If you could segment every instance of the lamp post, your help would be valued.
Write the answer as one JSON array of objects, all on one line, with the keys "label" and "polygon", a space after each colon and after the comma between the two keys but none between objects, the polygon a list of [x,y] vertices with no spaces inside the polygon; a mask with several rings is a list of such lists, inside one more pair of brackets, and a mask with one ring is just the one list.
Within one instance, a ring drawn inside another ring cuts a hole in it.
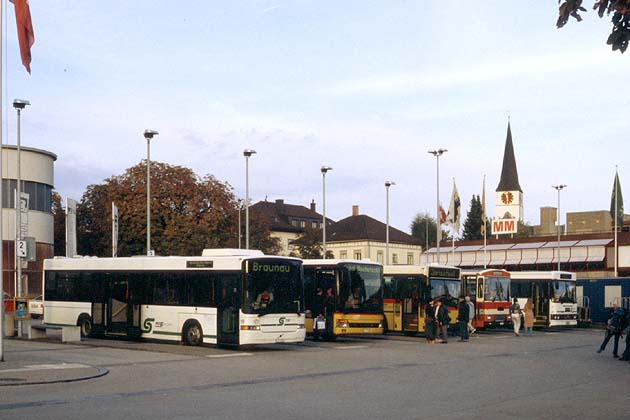
[{"label": "lamp post", "polygon": [[385,182],[386,192],[386,252],[385,265],[389,265],[389,190],[392,185],[395,185],[395,182],[391,181],[387,181]]},{"label": "lamp post", "polygon": [[334,168],[327,166],[322,166],[321,168],[323,187],[323,197],[322,201],[323,207],[323,222],[322,226],[323,246],[323,259],[326,259],[326,223],[326,185],[325,181],[327,172]]},{"label": "lamp post", "polygon": [[151,205],[150,198],[151,200],[150,183],[150,141],[154,136],[160,134],[154,130],[146,129],[144,132],[144,136],[147,141],[147,203],[146,207],[147,219],[146,245],[147,251],[147,256],[153,256],[151,245]]},{"label": "lamp post", "polygon": [[561,268],[560,257],[560,203],[560,191],[567,187],[567,185],[559,184],[551,187],[557,190],[557,259],[558,257],[557,268],[559,272]]},{"label": "lamp post", "polygon": [[[17,175],[15,203],[16,215],[16,231],[15,256],[17,296],[22,297],[23,291],[23,284],[21,268],[22,268],[22,257],[18,256],[18,246],[21,241],[21,232],[22,228],[21,223],[22,201],[21,190],[22,190],[21,179],[21,112],[30,102],[26,100],[14,99],[13,104],[14,107],[17,111]],[[18,336],[22,336],[22,321],[18,321]]]},{"label": "lamp post", "polygon": [[245,158],[246,178],[246,194],[245,201],[246,219],[245,223],[246,227],[246,249],[249,249],[249,241],[250,237],[249,232],[249,165],[248,161],[251,156],[257,152],[251,149],[246,149],[242,152]]},{"label": "lamp post", "polygon": [[441,228],[440,221],[440,214],[439,191],[439,160],[440,156],[448,150],[446,149],[440,149],[429,151],[428,152],[436,157],[437,166],[436,187],[437,192],[436,195],[437,199],[436,206],[436,215],[437,213],[436,222],[437,227],[436,231],[437,261],[438,265],[440,262],[440,232]]},{"label": "lamp post", "polygon": [[239,199],[238,199],[237,203],[238,217],[238,248],[241,249],[242,247],[241,243],[242,237],[242,231],[241,216],[243,205],[243,200]]}]

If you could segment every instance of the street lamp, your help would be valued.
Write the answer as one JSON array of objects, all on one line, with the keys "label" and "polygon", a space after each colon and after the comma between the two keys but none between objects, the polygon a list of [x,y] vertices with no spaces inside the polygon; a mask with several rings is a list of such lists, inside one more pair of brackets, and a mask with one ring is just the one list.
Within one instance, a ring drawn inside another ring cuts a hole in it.
[{"label": "street lamp", "polygon": [[389,189],[392,185],[396,185],[396,183],[392,181],[387,181],[385,182],[386,192],[386,254],[385,265],[389,265]]},{"label": "street lamp", "polygon": [[437,167],[436,188],[437,192],[436,195],[437,199],[436,206],[436,215],[437,213],[436,222],[437,227],[436,232],[437,256],[437,263],[440,264],[440,232],[441,228],[440,221],[440,214],[439,191],[439,160],[440,156],[448,150],[446,149],[439,149],[427,152],[436,157]]},{"label": "street lamp", "polygon": [[552,188],[556,189],[558,194],[557,199],[557,256],[558,260],[557,262],[558,272],[561,268],[560,257],[560,192],[568,185],[560,184],[558,185],[553,185]]},{"label": "street lamp", "polygon": [[146,129],[144,132],[144,136],[147,141],[147,206],[146,204],[147,210],[146,209],[147,217],[147,225],[146,240],[147,256],[152,256],[151,239],[151,204],[150,200],[151,196],[150,189],[150,141],[154,136],[160,134],[154,130]]},{"label": "street lamp", "polygon": [[241,215],[243,207],[243,200],[239,199],[237,200],[238,220],[238,248],[240,249],[242,248],[241,244],[242,236],[242,232]]},{"label": "street lamp", "polygon": [[323,185],[323,197],[322,201],[323,207],[323,246],[323,259],[326,259],[326,201],[326,187],[325,178],[327,172],[334,168],[327,166],[322,166],[321,169]]},{"label": "street lamp", "polygon": [[248,161],[251,156],[257,152],[251,149],[246,149],[242,152],[245,158],[246,178],[246,195],[245,199],[246,221],[245,223],[246,227],[246,249],[249,249],[249,241],[250,237],[249,232],[249,165]]},{"label": "street lamp", "polygon": [[[17,184],[15,200],[16,218],[16,229],[15,256],[17,296],[22,297],[23,293],[22,264],[22,257],[18,256],[18,246],[21,241],[22,226],[21,222],[22,202],[22,198],[21,191],[22,187],[21,174],[21,112],[26,106],[30,105],[30,101],[19,99],[14,99],[13,104],[14,107],[17,111]],[[18,321],[18,336],[22,336],[22,321]]]}]

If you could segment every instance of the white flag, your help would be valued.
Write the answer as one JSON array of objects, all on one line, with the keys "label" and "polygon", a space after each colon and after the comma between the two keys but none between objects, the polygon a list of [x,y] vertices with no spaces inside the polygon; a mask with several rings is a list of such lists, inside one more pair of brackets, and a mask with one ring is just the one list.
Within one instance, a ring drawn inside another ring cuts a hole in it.
[{"label": "white flag", "polygon": [[460,230],[461,212],[461,207],[460,200],[455,182],[453,180],[453,191],[450,204],[448,213],[445,224],[449,226],[458,234]]},{"label": "white flag", "polygon": [[66,257],[74,257],[77,253],[77,247],[76,224],[76,209],[77,203],[74,199],[67,198],[66,201]]}]

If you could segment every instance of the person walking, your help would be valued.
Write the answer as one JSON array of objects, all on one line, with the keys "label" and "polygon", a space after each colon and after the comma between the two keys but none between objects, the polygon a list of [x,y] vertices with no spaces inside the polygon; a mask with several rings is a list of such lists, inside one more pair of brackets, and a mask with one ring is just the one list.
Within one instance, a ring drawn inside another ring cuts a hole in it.
[{"label": "person walking", "polygon": [[521,324],[522,316],[522,312],[520,306],[516,297],[515,297],[511,306],[510,307],[510,313],[514,329],[515,336],[520,336],[519,332]]},{"label": "person walking", "polygon": [[425,336],[428,343],[431,344],[435,343],[436,331],[435,312],[435,308],[433,298],[425,305]]},{"label": "person walking", "polygon": [[465,296],[465,300],[467,304],[469,307],[469,318],[468,327],[469,335],[475,334],[476,330],[473,325],[473,321],[475,317],[475,308],[474,304],[471,300],[470,296]]},{"label": "person walking", "polygon": [[464,297],[460,297],[458,307],[458,314],[457,318],[460,337],[460,341],[465,341],[469,339],[469,334],[468,325],[470,320],[469,317],[469,306]]},{"label": "person walking", "polygon": [[450,324],[450,319],[447,306],[442,303],[440,298],[437,301],[439,306],[436,309],[436,313],[437,327],[442,336],[441,343],[446,344],[448,343],[448,328]]},{"label": "person walking", "polygon": [[526,336],[531,336],[533,333],[534,317],[533,304],[531,298],[527,298],[527,300],[524,306],[524,313],[523,311],[524,318],[523,322]]},{"label": "person walking", "polygon": [[618,358],[618,344],[623,331],[626,327],[626,317],[625,310],[619,307],[614,303],[613,306],[610,310],[605,333],[605,337],[597,353],[600,353],[604,351],[611,337],[614,337],[613,357]]}]

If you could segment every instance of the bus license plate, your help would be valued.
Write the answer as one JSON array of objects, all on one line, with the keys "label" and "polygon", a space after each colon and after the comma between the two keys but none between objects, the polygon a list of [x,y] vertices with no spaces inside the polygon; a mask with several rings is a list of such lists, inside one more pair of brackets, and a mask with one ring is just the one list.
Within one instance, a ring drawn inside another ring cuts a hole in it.
[{"label": "bus license plate", "polygon": [[369,333],[371,331],[367,328],[364,328],[363,332],[365,333]]}]

